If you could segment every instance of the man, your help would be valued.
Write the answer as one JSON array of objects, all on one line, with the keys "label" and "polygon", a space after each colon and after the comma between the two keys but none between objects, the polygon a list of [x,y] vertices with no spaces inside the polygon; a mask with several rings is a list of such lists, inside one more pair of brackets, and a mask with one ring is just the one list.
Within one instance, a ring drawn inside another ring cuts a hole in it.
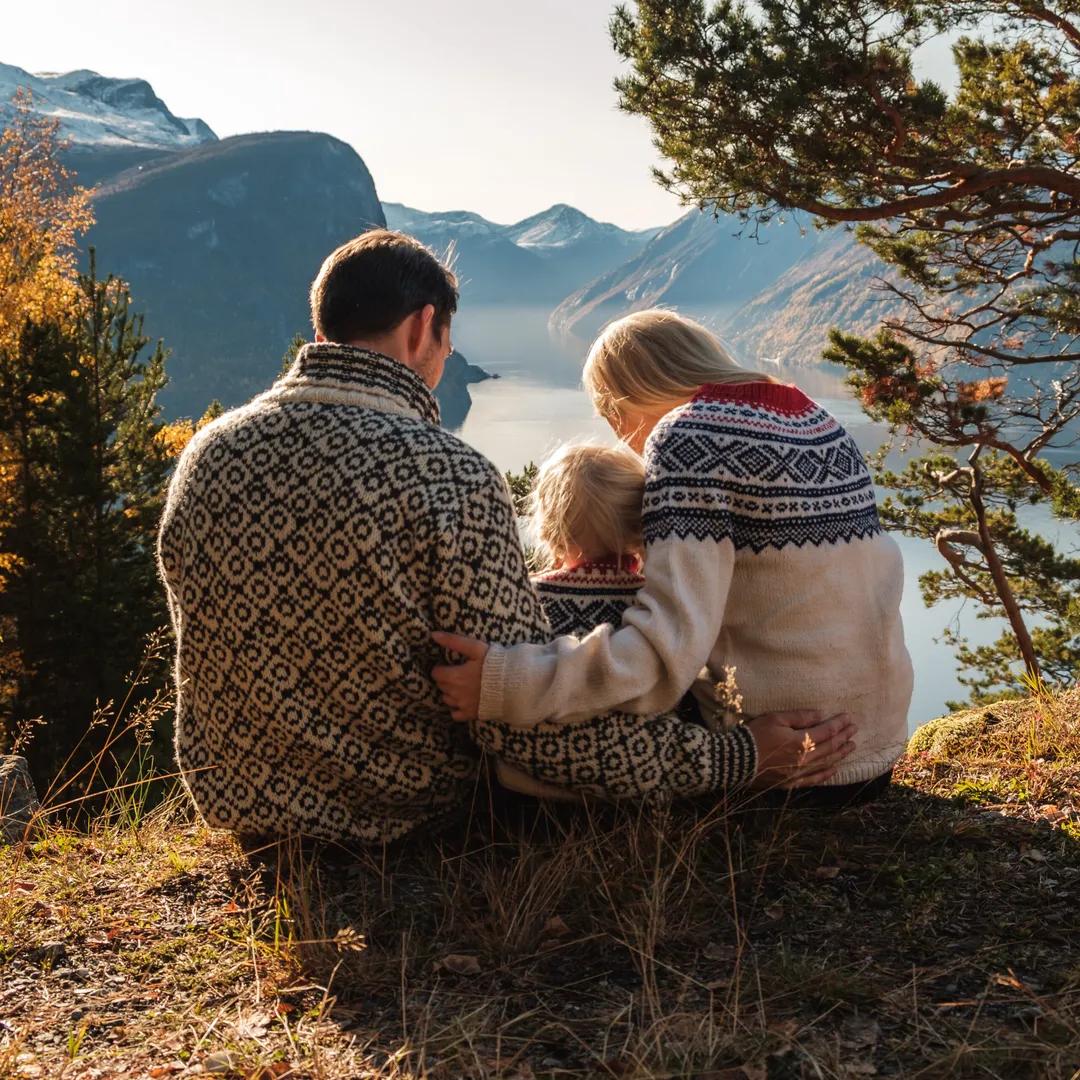
[{"label": "man", "polygon": [[[333,841],[386,842],[465,806],[479,776],[482,747],[499,756],[521,787],[550,784],[617,798],[661,790],[698,795],[758,780],[791,779],[810,718],[803,714],[755,720],[754,729],[719,735],[670,717],[610,716],[520,732],[498,722],[454,724],[429,674],[445,658],[430,642],[433,629],[451,625],[474,637],[509,643],[546,640],[550,633],[528,579],[508,491],[492,463],[439,427],[433,391],[450,351],[450,323],[458,302],[456,279],[426,248],[405,235],[376,229],[329,255],[311,289],[315,339],[270,390],[204,428],[184,451],[171,481],[158,550],[177,640],[177,755],[185,782],[207,823],[254,836],[301,834]],[[851,727],[837,718],[809,729],[816,748],[797,779],[816,781],[842,756]]]}]

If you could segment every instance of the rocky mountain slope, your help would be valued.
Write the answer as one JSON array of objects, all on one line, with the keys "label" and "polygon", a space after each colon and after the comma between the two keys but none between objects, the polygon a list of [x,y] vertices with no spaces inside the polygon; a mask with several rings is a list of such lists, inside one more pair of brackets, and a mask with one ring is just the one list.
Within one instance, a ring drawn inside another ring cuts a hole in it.
[{"label": "rocky mountain slope", "polygon": [[854,242],[849,233],[835,231],[826,234],[815,250],[799,260],[721,323],[720,332],[741,359],[747,362],[773,361],[785,366],[805,366],[819,364],[831,327],[868,335],[874,333],[884,318],[899,308],[897,299],[877,285],[886,269],[872,251]]},{"label": "rocky mountain slope", "polygon": [[697,311],[729,312],[745,303],[801,259],[815,252],[825,242],[822,234],[791,221],[775,221],[757,231],[733,219],[717,220],[710,214],[693,210],[656,234],[633,258],[603,274],[570,296],[552,313],[552,329],[564,337],[591,338],[606,322],[630,311],[661,304]]},{"label": "rocky mountain slope", "polygon": [[216,140],[216,135],[203,120],[177,118],[156,94],[148,81],[138,78],[107,78],[87,69],[60,74],[32,74],[21,68],[0,63],[0,123],[5,122],[13,110],[11,100],[19,87],[27,89],[33,96],[35,111],[61,121],[64,136],[75,146],[87,148],[134,148],[166,150],[180,150]]},{"label": "rocky mountain slope", "polygon": [[339,243],[384,220],[375,185],[363,161],[349,145],[322,133],[279,132],[235,137],[164,155],[109,179],[98,188],[93,204],[97,221],[86,240],[97,248],[100,267],[129,281],[138,309],[145,313],[147,333],[164,338],[171,350],[170,383],[161,397],[170,414],[198,414],[212,397],[233,405],[265,387],[277,371],[286,346],[296,333],[309,333],[307,290],[325,255]]}]

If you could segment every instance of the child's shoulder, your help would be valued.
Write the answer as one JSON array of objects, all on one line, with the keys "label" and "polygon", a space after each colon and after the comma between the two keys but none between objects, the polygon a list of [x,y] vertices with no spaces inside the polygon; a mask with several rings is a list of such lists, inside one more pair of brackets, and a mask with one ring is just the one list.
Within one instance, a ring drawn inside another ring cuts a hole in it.
[{"label": "child's shoulder", "polygon": [[599,589],[636,590],[645,584],[640,562],[636,557],[629,556],[619,560],[601,560],[583,563],[567,569],[559,568],[532,575],[532,580],[538,588]]}]

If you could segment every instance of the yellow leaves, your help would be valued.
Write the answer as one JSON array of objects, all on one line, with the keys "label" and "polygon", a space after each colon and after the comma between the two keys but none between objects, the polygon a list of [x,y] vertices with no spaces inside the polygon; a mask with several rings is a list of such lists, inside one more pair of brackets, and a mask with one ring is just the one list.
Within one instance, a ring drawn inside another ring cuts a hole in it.
[{"label": "yellow leaves", "polygon": [[18,570],[25,565],[25,560],[16,554],[8,552],[0,552],[0,578],[6,577]]},{"label": "yellow leaves", "polygon": [[181,454],[196,432],[200,430],[215,419],[217,414],[209,408],[198,421],[194,422],[189,418],[180,418],[165,425],[157,434],[156,439],[165,450],[169,457],[175,458]]},{"label": "yellow leaves", "polygon": [[15,100],[15,113],[8,126],[0,132],[0,349],[12,347],[24,321],[40,322],[73,309],[76,295],[75,238],[93,222],[88,190],[74,186],[72,174],[57,160],[58,123],[34,114],[30,94],[20,91]]},{"label": "yellow leaves", "polygon": [[189,418],[181,418],[162,427],[157,433],[155,437],[169,457],[178,457],[188,444],[195,433],[196,427]]}]

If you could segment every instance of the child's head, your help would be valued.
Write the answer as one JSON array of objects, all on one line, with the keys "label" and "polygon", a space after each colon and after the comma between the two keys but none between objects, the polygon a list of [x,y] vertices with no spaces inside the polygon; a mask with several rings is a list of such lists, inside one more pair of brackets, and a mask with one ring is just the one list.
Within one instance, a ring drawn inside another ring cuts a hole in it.
[{"label": "child's head", "polygon": [[541,464],[532,493],[532,521],[535,535],[551,565],[580,560],[593,560],[641,553],[641,519],[645,474],[642,459],[624,445],[609,448],[590,444],[572,443],[563,446]]}]

